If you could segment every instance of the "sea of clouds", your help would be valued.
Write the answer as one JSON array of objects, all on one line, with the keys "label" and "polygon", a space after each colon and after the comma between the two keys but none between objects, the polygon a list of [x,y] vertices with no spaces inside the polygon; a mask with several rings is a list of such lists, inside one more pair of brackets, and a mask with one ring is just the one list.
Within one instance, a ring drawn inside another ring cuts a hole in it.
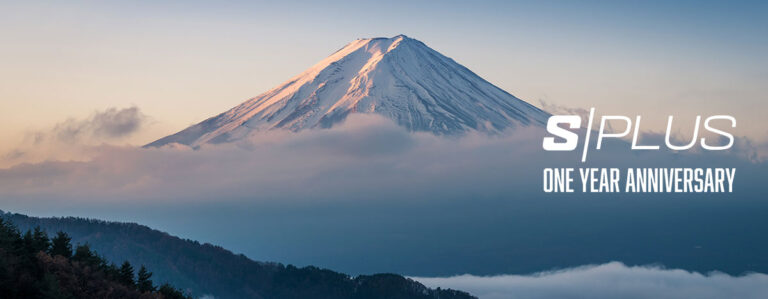
[{"label": "sea of clouds", "polygon": [[[646,244],[658,237],[624,218],[644,216],[636,222],[654,226],[660,221],[687,221],[695,224],[678,223],[668,231],[695,239],[697,233],[712,221],[722,221],[725,233],[732,234],[748,226],[759,232],[766,227],[757,215],[743,213],[762,208],[763,204],[722,210],[697,207],[698,195],[673,204],[692,207],[670,210],[643,203],[643,195],[619,204],[590,201],[583,206],[596,205],[595,214],[573,214],[541,193],[543,167],[737,167],[735,193],[715,197],[716,203],[761,202],[766,174],[765,144],[739,137],[733,149],[725,152],[632,152],[620,141],[600,151],[591,150],[588,164],[580,163],[580,153],[546,152],[541,149],[542,130],[524,127],[499,136],[469,135],[443,138],[426,133],[411,133],[387,119],[376,115],[352,115],[339,127],[298,132],[267,131],[233,143],[192,148],[178,144],[157,148],[112,145],[108,142],[128,136],[145,126],[147,119],[137,108],[109,110],[84,120],[69,120],[47,132],[37,132],[38,138],[3,157],[11,166],[0,169],[0,203],[8,210],[39,215],[75,214],[114,220],[138,221],[186,237],[215,243],[257,259],[325,266],[350,273],[393,272],[423,276],[441,276],[463,270],[472,273],[510,273],[521,262],[504,254],[516,250],[521,261],[542,255],[567,256],[572,235],[588,238],[625,238],[630,246],[635,239]],[[749,274],[737,276],[715,273],[706,274],[654,267],[631,267],[615,262],[528,275],[477,276],[467,275],[439,278],[416,278],[427,285],[462,289],[485,298],[757,298],[768,291],[766,274]],[[627,250],[606,240],[595,247],[584,246],[565,266],[582,261],[595,261],[590,252],[604,260]],[[679,259],[675,254],[654,256],[655,246],[645,246],[650,261]],[[741,250],[753,247],[751,234],[730,241]],[[735,265],[716,247],[705,256],[725,257],[711,265]],[[660,142],[664,136],[646,132],[644,142]],[[674,244],[656,244],[680,250],[674,234],[664,239]],[[722,232],[713,233],[702,241],[720,240]],[[560,195],[559,199],[585,200],[577,195]],[[610,225],[619,225],[628,231],[610,231]],[[602,231],[571,231],[582,226]],[[653,211],[660,211],[664,218],[654,219]],[[613,214],[628,215],[612,221]],[[313,251],[301,250],[311,243]],[[518,242],[539,243],[521,246]]]},{"label": "sea of clouds", "polygon": [[[114,201],[127,200],[186,200],[193,201],[241,199],[245,197],[252,201],[275,200],[350,200],[361,197],[394,198],[417,194],[432,198],[451,195],[497,196],[507,194],[541,194],[541,172],[544,167],[628,167],[632,166],[653,167],[738,167],[737,188],[748,191],[765,166],[764,153],[767,146],[739,137],[733,149],[726,152],[705,153],[694,151],[687,153],[630,151],[623,142],[599,151],[591,149],[587,164],[579,163],[578,152],[546,152],[541,149],[542,130],[537,128],[520,128],[509,133],[495,136],[473,134],[457,137],[440,137],[425,133],[410,133],[382,116],[355,114],[341,125],[331,129],[308,130],[299,132],[273,131],[258,133],[238,142],[192,148],[177,144],[156,148],[112,145],[92,140],[113,140],[139,130],[147,118],[136,107],[119,110],[110,109],[85,120],[67,120],[47,132],[36,132],[34,142],[5,155],[6,163],[17,162],[11,166],[0,170],[0,194],[7,198],[22,198]],[[643,142],[663,142],[659,134],[647,133]],[[32,160],[24,160],[23,156],[36,157]]]},{"label": "sea of clouds", "polygon": [[752,273],[736,276],[715,272],[705,274],[677,269],[668,269],[658,266],[628,266],[617,261],[598,265],[591,265],[553,271],[542,272],[529,275],[513,275],[481,276],[467,275],[439,278],[411,277],[429,287],[453,288],[467,291],[481,299],[533,299],[556,298],[590,298],[594,299],[611,298],[637,299],[644,298],[667,299],[681,299],[692,298],[705,299],[728,298],[756,299],[765,297],[768,292],[768,274]]}]

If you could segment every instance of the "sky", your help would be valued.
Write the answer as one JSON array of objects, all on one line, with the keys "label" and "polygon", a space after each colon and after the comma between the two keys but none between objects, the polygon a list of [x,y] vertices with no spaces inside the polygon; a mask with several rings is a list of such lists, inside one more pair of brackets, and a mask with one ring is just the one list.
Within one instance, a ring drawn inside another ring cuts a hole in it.
[{"label": "sky", "polygon": [[749,2],[723,3],[704,1],[655,2],[589,1],[585,2],[447,1],[399,1],[377,2],[355,1],[226,1],[214,3],[199,1],[157,1],[1,2],[0,7],[0,66],[0,152],[11,153],[18,144],[26,142],[39,131],[53,128],[68,120],[92,118],[110,109],[138,108],[145,125],[137,132],[96,141],[117,144],[141,145],[218,114],[287,80],[356,38],[404,34],[420,40],[512,94],[540,107],[544,104],[576,108],[595,107],[600,114],[643,115],[648,130],[662,131],[670,113],[689,121],[696,115],[731,114],[738,119],[736,134],[759,140],[768,139],[764,117],[768,72],[768,24],[766,4]]},{"label": "sky", "polygon": [[[162,1],[0,2],[0,204],[4,210],[40,216],[79,216],[140,223],[183,237],[217,244],[255,259],[327,267],[349,273],[393,272],[416,276],[429,285],[464,288],[491,298],[523,290],[533,298],[559,292],[618,297],[638,291],[632,287],[647,282],[646,297],[678,291],[669,297],[695,297],[700,291],[742,298],[741,289],[764,293],[765,274],[741,275],[746,271],[766,272],[766,206],[762,189],[768,155],[768,125],[764,116],[768,91],[768,4],[753,2],[667,1],[373,1]],[[574,153],[552,155],[541,150],[541,132],[524,130],[493,138],[471,134],[454,139],[409,132],[378,116],[355,116],[330,130],[295,133],[274,132],[237,144],[207,145],[199,151],[186,148],[139,149],[135,148],[224,111],[291,78],[357,38],[402,34],[418,39],[519,98],[552,111],[578,111],[595,106],[598,114],[643,115],[643,137],[659,140],[669,114],[688,122],[698,115],[731,114],[738,120],[736,145],[729,152],[639,153],[620,148],[590,155],[589,167],[738,167],[734,194],[690,195],[557,197],[542,199],[539,171],[544,167],[582,167]],[[615,293],[599,293],[606,278],[615,278]],[[583,279],[591,283],[562,284],[563,280]],[[568,266],[565,271],[524,275]],[[682,271],[644,265],[657,263]],[[729,275],[710,274],[715,269]]]}]

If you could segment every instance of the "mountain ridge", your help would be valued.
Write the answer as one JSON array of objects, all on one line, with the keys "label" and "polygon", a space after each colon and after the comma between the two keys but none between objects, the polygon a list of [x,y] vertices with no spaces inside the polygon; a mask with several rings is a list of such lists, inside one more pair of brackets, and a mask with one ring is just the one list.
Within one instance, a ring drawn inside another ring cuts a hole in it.
[{"label": "mountain ridge", "polygon": [[216,298],[316,298],[338,299],[387,298],[418,299],[470,299],[474,297],[465,292],[445,289],[430,289],[415,281],[396,274],[380,274],[352,276],[337,272],[312,266],[300,267],[271,262],[254,261],[241,254],[236,254],[219,246],[176,237],[140,224],[132,223],[111,222],[102,220],[71,217],[60,217],[40,218],[0,211],[0,218],[13,223],[21,230],[28,230],[38,226],[47,232],[63,231],[71,236],[73,244],[86,244],[108,260],[126,260],[135,265],[147,265],[154,273],[153,279],[159,283],[170,283],[196,296],[212,295]]},{"label": "mountain ridge", "polygon": [[244,138],[258,131],[277,129],[296,131],[315,128],[329,128],[342,121],[351,113],[376,113],[384,116],[411,131],[424,131],[439,135],[455,135],[470,131],[493,133],[520,126],[543,125],[549,114],[517,98],[480,77],[462,65],[432,49],[422,42],[404,35],[398,35],[391,38],[364,38],[353,41],[298,75],[258,96],[254,97],[231,109],[145,146],[156,147],[174,143],[197,146],[207,143],[222,143]]}]

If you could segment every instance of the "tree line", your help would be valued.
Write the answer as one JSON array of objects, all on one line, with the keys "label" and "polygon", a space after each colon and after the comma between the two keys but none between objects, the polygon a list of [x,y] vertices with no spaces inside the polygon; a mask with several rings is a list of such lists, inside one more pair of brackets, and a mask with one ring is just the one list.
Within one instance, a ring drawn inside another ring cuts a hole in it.
[{"label": "tree line", "polygon": [[192,298],[176,288],[166,283],[156,286],[151,279],[152,273],[142,264],[137,272],[127,260],[119,266],[108,261],[92,250],[88,244],[79,244],[73,248],[70,237],[67,233],[60,231],[51,239],[45,231],[37,227],[22,234],[13,224],[0,218],[0,293],[5,298],[49,298],[54,299],[77,298],[134,298],[183,299]]}]

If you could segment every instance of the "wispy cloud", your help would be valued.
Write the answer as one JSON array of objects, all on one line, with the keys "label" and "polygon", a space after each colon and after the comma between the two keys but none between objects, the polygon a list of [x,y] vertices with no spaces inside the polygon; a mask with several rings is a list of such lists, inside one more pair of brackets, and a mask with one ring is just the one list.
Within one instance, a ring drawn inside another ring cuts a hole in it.
[{"label": "wispy cloud", "polygon": [[0,166],[16,164],[22,162],[38,162],[48,160],[86,160],[90,158],[84,153],[90,151],[89,147],[106,143],[118,143],[133,135],[146,127],[150,119],[137,107],[130,107],[121,109],[112,107],[105,110],[95,112],[87,118],[82,119],[70,118],[60,122],[45,130],[36,130],[27,132],[23,142],[0,156]]},{"label": "wispy cloud", "polygon": [[[548,102],[542,99],[539,99],[542,109],[548,112],[553,115],[577,115],[581,117],[584,124],[586,124],[586,121],[589,117],[589,109],[578,107],[570,107]],[[599,121],[600,117],[599,115],[595,115],[595,119],[598,120],[593,122],[592,130],[598,130],[600,125]],[[613,128],[610,122],[606,122],[606,132],[614,132]]]},{"label": "wispy cloud", "polygon": [[137,107],[132,107],[120,109],[112,107],[102,111],[97,111],[93,115],[86,119],[75,119],[71,118],[57,124],[48,132],[34,132],[38,143],[44,138],[55,138],[60,141],[70,143],[83,141],[83,139],[92,139],[99,140],[120,138],[128,136],[138,131],[144,125],[147,118]]}]

